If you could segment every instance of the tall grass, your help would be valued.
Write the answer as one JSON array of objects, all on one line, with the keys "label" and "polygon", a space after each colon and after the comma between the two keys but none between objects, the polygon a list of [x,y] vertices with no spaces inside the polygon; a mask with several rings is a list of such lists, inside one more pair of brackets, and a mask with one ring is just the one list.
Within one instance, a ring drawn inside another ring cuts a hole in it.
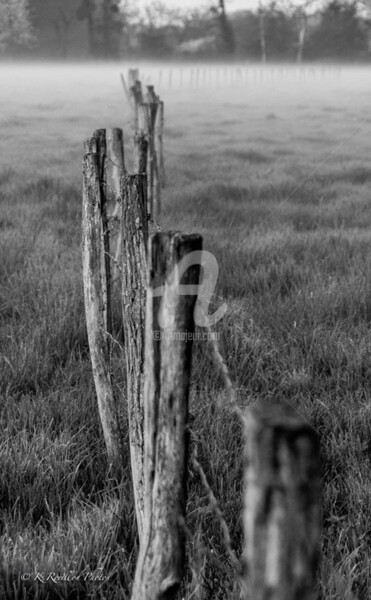
[{"label": "tall grass", "polygon": [[[371,588],[369,507],[371,503],[370,470],[371,411],[369,402],[371,375],[371,278],[369,257],[371,242],[369,139],[367,131],[354,129],[354,118],[369,119],[370,108],[358,115],[351,71],[343,81],[323,83],[322,90],[307,84],[299,91],[274,83],[244,91],[223,90],[211,97],[198,90],[193,103],[187,91],[168,91],[166,150],[168,183],[162,227],[202,233],[205,248],[216,255],[220,271],[213,307],[227,301],[228,313],[217,326],[220,349],[227,362],[242,408],[257,398],[283,398],[292,403],[319,432],[322,447],[323,481],[323,557],[317,581],[317,600],[367,600]],[[96,77],[108,84],[108,74],[96,68],[94,81],[89,70],[75,85],[59,95],[46,91],[47,71],[36,78],[43,95],[32,85],[29,99],[17,97],[17,112],[7,103],[9,152],[0,175],[0,430],[0,597],[5,599],[88,598],[129,598],[138,547],[130,480],[128,451],[122,481],[109,478],[91,373],[83,306],[80,251],[80,195],[81,141],[99,126],[120,125],[122,100],[115,87],[109,88],[111,99],[107,109],[107,88],[96,86]],[[239,423],[226,407],[222,378],[213,364],[207,344],[195,343],[191,392],[191,439],[229,527],[235,551],[241,553],[242,434]],[[186,578],[178,598],[210,600],[239,597],[238,585],[217,522],[198,476],[189,465],[188,481]],[[112,360],[115,391],[120,401],[128,448],[122,353],[117,345]],[[28,141],[39,135],[42,142],[34,156],[16,137],[21,127]],[[367,107],[365,83],[359,86],[357,99]],[[52,114],[57,115],[52,136],[37,117],[50,124]],[[65,579],[41,581],[52,572]],[[249,92],[248,109],[242,94]],[[58,82],[58,68],[51,77]]]}]

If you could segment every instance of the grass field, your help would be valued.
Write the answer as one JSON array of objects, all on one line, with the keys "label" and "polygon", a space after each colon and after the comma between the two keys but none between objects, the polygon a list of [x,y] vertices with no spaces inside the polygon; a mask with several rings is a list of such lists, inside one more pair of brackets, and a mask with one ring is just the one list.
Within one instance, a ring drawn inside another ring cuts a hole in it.
[{"label": "grass field", "polygon": [[[283,397],[296,406],[320,434],[323,466],[323,518],[322,561],[318,575],[317,600],[367,600],[371,594],[371,403],[371,102],[371,77],[368,68],[316,69],[304,76],[271,71],[230,84],[215,81],[192,90],[184,81],[180,87],[174,66],[172,86],[164,75],[160,92],[166,104],[165,140],[167,180],[162,227],[203,234],[205,249],[215,254],[220,269],[214,304],[228,303],[228,313],[218,325],[221,348],[243,407],[256,398]],[[108,478],[103,439],[99,423],[84,321],[80,250],[82,141],[98,127],[123,126],[129,170],[132,150],[132,119],[119,82],[120,66],[1,66],[0,114],[3,149],[0,168],[0,535],[0,599],[88,598],[101,599],[129,598],[137,548],[128,459],[122,484]],[[195,346],[191,396],[192,426],[198,441],[198,455],[230,529],[234,550],[241,553],[241,520],[242,437],[239,423],[226,406],[222,379],[210,358],[210,348],[200,343]],[[198,476],[190,466],[188,487],[187,574],[179,599],[237,599],[239,591],[220,530]],[[115,356],[115,390],[125,407],[122,356]],[[67,581],[35,581],[35,573],[70,574]],[[145,78],[158,80],[158,69],[145,65]],[[21,582],[21,573],[29,573],[29,580]]]}]

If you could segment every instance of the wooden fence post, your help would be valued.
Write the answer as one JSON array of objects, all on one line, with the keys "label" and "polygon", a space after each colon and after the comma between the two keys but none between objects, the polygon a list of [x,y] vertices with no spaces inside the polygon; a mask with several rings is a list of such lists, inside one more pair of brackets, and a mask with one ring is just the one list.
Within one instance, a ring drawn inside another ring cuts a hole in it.
[{"label": "wooden fence post", "polygon": [[156,131],[157,125],[156,125],[159,107],[159,104],[153,92],[154,101],[148,101],[149,123],[148,150],[149,167],[148,172],[150,175],[150,193],[152,197],[152,203],[153,209],[151,213],[156,220],[159,220],[161,212],[161,207],[160,188],[156,138]]},{"label": "wooden fence post", "polygon": [[[121,229],[117,225],[121,210],[121,178],[125,172],[123,133],[122,129],[119,128],[107,129],[107,144],[106,173],[107,181],[106,186],[112,194],[109,195],[113,198],[114,208],[110,216],[112,224],[110,228],[111,237],[110,242],[111,254],[114,255],[113,274],[113,279],[116,283],[119,278],[119,271],[121,252]],[[112,233],[115,233],[115,239],[113,239]]]},{"label": "wooden fence post", "polygon": [[136,141],[138,161],[137,166],[137,173],[147,173],[148,151],[148,141],[144,133],[142,131],[137,137]]},{"label": "wooden fence post", "polygon": [[246,576],[246,598],[257,600],[312,600],[316,568],[319,557],[319,545],[321,526],[319,442],[316,434],[309,424],[291,407],[274,403],[248,409],[246,419],[246,430],[244,512]]},{"label": "wooden fence post", "polygon": [[[178,277],[179,262],[189,252],[202,250],[202,236],[167,232],[151,235],[149,245],[147,302],[146,313],[144,405],[145,412],[145,511],[144,532],[141,541],[132,595],[132,600],[169,600],[174,599],[183,575],[185,548],[184,520],[186,499],[185,479],[186,475],[187,438],[186,431],[192,346],[194,327],[193,312],[197,295],[180,295]],[[199,278],[199,265],[192,265],[183,275],[180,283],[197,286]],[[164,330],[159,326],[160,305]],[[156,295],[155,290],[162,287],[162,295]]]},{"label": "wooden fence post", "polygon": [[155,136],[155,140],[157,149],[158,165],[158,174],[159,184],[163,189],[166,185],[165,166],[164,158],[163,141],[164,117],[164,102],[159,100],[158,109],[158,115],[156,121]]},{"label": "wooden fence post", "polygon": [[122,308],[123,316],[128,409],[131,463],[135,503],[139,538],[142,539],[144,512],[144,452],[143,421],[144,417],[143,400],[144,346],[144,328],[145,316],[147,245],[148,237],[147,198],[147,183],[145,174],[123,176],[122,182],[122,215],[121,219],[122,239]]},{"label": "wooden fence post", "polygon": [[[154,214],[154,149],[152,125],[152,113],[150,109],[150,105],[147,103],[141,103],[139,107],[139,135],[144,134],[147,140],[147,174],[148,196],[148,200],[149,212],[153,218]],[[139,156],[137,156],[137,161],[139,164]],[[137,151],[139,149],[137,145]]]},{"label": "wooden fence post", "polygon": [[126,98],[129,104],[129,106],[132,106],[132,98],[131,96],[124,77],[123,73],[120,73],[120,77],[123,87]]},{"label": "wooden fence post", "polygon": [[[107,180],[107,169],[106,171],[107,160],[106,129],[98,129],[94,131],[93,136],[96,140],[99,170],[99,177],[101,204],[102,243],[103,251],[101,254],[101,261],[103,304],[103,312],[105,328],[108,333],[112,335],[112,314],[111,291],[111,270],[110,247],[110,233],[108,224],[107,195],[106,178]],[[109,338],[107,340],[108,347],[110,345]]]},{"label": "wooden fence post", "polygon": [[[113,394],[110,375],[109,348],[106,317],[107,311],[107,298],[104,294],[105,280],[105,273],[103,269],[105,249],[102,240],[102,205],[103,199],[100,178],[100,161],[98,153],[89,153],[84,155],[83,168],[83,203],[82,226],[82,252],[85,310],[90,354],[101,422],[107,451],[109,467],[119,473],[121,469],[123,457],[118,412]],[[97,141],[90,140],[85,144],[85,148],[97,149]]]}]

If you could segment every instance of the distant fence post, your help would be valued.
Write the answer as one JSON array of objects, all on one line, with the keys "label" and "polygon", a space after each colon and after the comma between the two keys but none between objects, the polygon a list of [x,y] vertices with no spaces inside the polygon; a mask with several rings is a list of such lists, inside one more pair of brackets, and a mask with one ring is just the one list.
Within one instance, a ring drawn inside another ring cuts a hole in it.
[{"label": "distant fence post", "polygon": [[[186,432],[192,345],[194,326],[193,313],[197,295],[179,295],[178,264],[186,254],[203,249],[201,236],[167,232],[151,235],[149,246],[148,270],[149,286],[147,292],[145,349],[145,373],[144,396],[145,422],[145,511],[144,530],[141,542],[132,595],[132,600],[159,600],[175,598],[184,572],[185,541],[184,521],[186,498],[185,482],[187,449]],[[181,280],[182,284],[198,285],[200,265],[193,265],[187,269]],[[161,329],[159,322],[160,305],[163,324],[166,328]],[[162,287],[162,295],[153,294],[158,287]]]},{"label": "distant fence post", "polygon": [[315,432],[308,423],[287,405],[268,405],[250,408],[247,412],[246,423],[244,514],[246,577],[245,584],[246,598],[257,600],[312,600],[316,569],[319,557],[319,544],[321,527],[319,443]]},{"label": "distant fence post", "polygon": [[111,382],[109,352],[109,342],[107,334],[107,304],[108,300],[105,264],[105,246],[103,239],[104,222],[102,218],[102,213],[104,201],[100,177],[100,166],[101,162],[97,151],[97,139],[90,139],[85,144],[85,149],[89,151],[84,155],[83,168],[83,203],[82,226],[82,253],[85,309],[89,346],[99,411],[108,457],[109,468],[121,472],[123,457],[118,412],[113,393]]},{"label": "distant fence post", "polygon": [[139,539],[142,537],[144,514],[144,446],[143,421],[144,417],[143,400],[144,346],[144,330],[145,312],[148,226],[147,203],[147,183],[145,174],[123,176],[122,182],[122,215],[121,219],[122,241],[122,306],[124,333],[126,375],[127,383],[127,398],[129,421],[130,448],[133,484]]}]

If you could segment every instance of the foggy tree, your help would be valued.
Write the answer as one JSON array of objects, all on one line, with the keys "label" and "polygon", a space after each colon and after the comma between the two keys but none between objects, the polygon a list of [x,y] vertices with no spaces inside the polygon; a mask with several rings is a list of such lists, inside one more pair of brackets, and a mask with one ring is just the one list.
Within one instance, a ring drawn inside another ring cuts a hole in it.
[{"label": "foggy tree", "polygon": [[29,45],[33,40],[32,26],[30,21],[29,4],[29,0],[0,0],[0,50],[11,51],[15,51],[22,46]]},{"label": "foggy tree", "polygon": [[317,1],[315,0],[302,0],[298,5],[297,1],[289,0],[284,0],[282,5],[291,18],[296,33],[297,39],[295,46],[296,46],[296,62],[300,63],[303,61],[304,49],[307,37],[308,19],[308,11],[312,5]]},{"label": "foggy tree", "polygon": [[45,0],[30,0],[31,17],[35,29],[40,31],[41,37],[47,35],[49,31],[55,48],[57,46],[58,52],[61,56],[66,57],[68,53],[68,37],[71,26],[77,17],[76,12],[76,0],[48,0],[46,3]]},{"label": "foggy tree", "polygon": [[226,13],[224,0],[218,0],[218,8],[214,7],[211,9],[213,13],[217,15],[219,24],[221,37],[223,44],[223,48],[226,53],[231,54],[235,53],[235,41],[233,29],[230,21]]},{"label": "foggy tree", "polygon": [[168,7],[160,1],[158,1],[146,6],[143,17],[140,22],[139,42],[141,50],[144,54],[152,56],[161,57],[168,56],[178,44],[180,35],[180,32],[183,27],[183,18],[182,11]]},{"label": "foggy tree", "polygon": [[82,0],[76,14],[81,21],[87,19],[89,40],[90,54],[96,57],[110,58],[118,56],[120,44],[121,26],[121,21],[123,13],[120,10],[120,0]]},{"label": "foggy tree", "polygon": [[[294,30],[292,20],[286,11],[282,10],[277,2],[273,1],[266,5],[260,0],[258,9],[256,14],[250,12],[250,20],[249,35],[253,35],[255,43],[258,36],[261,60],[264,64],[268,59],[289,59],[292,55],[292,50],[294,43]],[[255,22],[256,34],[252,33]]]},{"label": "foggy tree", "polygon": [[367,32],[359,17],[356,2],[348,3],[343,3],[338,0],[331,0],[322,12],[322,18],[320,23],[313,32],[308,41],[308,52],[311,58],[354,59],[360,56],[368,50]]}]

